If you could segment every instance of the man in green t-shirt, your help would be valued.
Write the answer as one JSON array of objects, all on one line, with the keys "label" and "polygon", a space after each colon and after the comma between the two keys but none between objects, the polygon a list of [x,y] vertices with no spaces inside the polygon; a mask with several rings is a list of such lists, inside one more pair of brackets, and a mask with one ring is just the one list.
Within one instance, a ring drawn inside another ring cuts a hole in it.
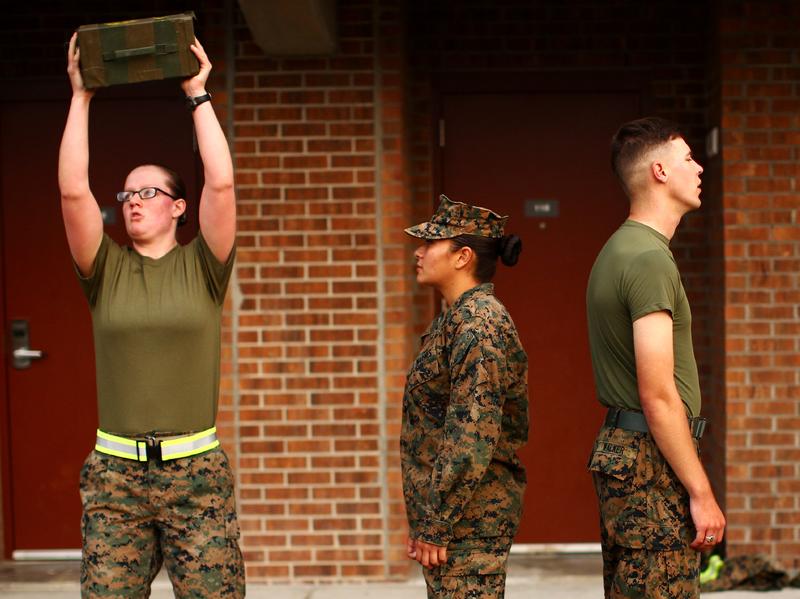
[{"label": "man in green t-shirt", "polygon": [[595,443],[589,465],[600,505],[605,597],[665,597],[686,599],[698,597],[699,551],[709,549],[723,539],[725,521],[698,456],[697,444],[706,423],[699,417],[701,404],[698,376],[692,345],[690,308],[669,243],[683,215],[700,207],[701,168],[676,125],[660,118],[644,118],[624,124],[612,138],[612,167],[630,201],[629,217],[604,245],[592,269],[587,290],[587,310],[590,346],[598,400],[610,409]]}]

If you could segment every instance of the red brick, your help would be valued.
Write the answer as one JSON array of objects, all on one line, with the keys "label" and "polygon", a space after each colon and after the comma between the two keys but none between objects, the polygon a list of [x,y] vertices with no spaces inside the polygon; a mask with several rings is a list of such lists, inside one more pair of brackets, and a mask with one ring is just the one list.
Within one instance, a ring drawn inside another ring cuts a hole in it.
[{"label": "red brick", "polygon": [[293,568],[293,572],[296,577],[304,578],[305,577],[314,579],[322,577],[332,577],[337,576],[337,566],[331,565],[295,565]]}]

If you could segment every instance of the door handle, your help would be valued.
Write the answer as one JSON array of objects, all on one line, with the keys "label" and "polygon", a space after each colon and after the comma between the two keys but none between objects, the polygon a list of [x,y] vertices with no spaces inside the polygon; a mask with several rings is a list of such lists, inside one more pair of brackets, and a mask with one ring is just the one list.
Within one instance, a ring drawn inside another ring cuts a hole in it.
[{"label": "door handle", "polygon": [[17,369],[28,369],[31,365],[31,361],[41,359],[45,357],[45,353],[40,350],[29,349],[29,323],[25,320],[13,320],[11,323],[11,332],[13,367]]},{"label": "door handle", "polygon": [[29,360],[38,359],[42,359],[44,356],[44,352],[40,350],[33,350],[24,348],[21,348],[13,350],[13,356],[15,360],[21,360],[25,359]]}]

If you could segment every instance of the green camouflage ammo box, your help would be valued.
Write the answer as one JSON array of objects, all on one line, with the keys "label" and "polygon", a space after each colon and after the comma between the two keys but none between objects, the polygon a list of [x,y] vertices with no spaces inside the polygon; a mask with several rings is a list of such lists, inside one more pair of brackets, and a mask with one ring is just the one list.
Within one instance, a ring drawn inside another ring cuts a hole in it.
[{"label": "green camouflage ammo box", "polygon": [[85,86],[89,89],[127,83],[132,83],[176,77],[186,78],[199,72],[198,61],[189,47],[194,40],[193,11],[181,14],[101,24],[85,25],[78,28],[78,43],[80,50],[80,65]]}]

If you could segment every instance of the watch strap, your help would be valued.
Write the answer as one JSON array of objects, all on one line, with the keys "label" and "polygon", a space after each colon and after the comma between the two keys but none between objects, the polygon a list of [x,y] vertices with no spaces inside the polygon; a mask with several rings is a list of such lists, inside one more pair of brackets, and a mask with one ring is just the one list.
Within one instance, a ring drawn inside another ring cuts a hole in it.
[{"label": "watch strap", "polygon": [[188,109],[193,112],[199,105],[205,102],[210,101],[212,97],[210,93],[206,93],[198,96],[188,96],[185,98],[186,104]]}]

